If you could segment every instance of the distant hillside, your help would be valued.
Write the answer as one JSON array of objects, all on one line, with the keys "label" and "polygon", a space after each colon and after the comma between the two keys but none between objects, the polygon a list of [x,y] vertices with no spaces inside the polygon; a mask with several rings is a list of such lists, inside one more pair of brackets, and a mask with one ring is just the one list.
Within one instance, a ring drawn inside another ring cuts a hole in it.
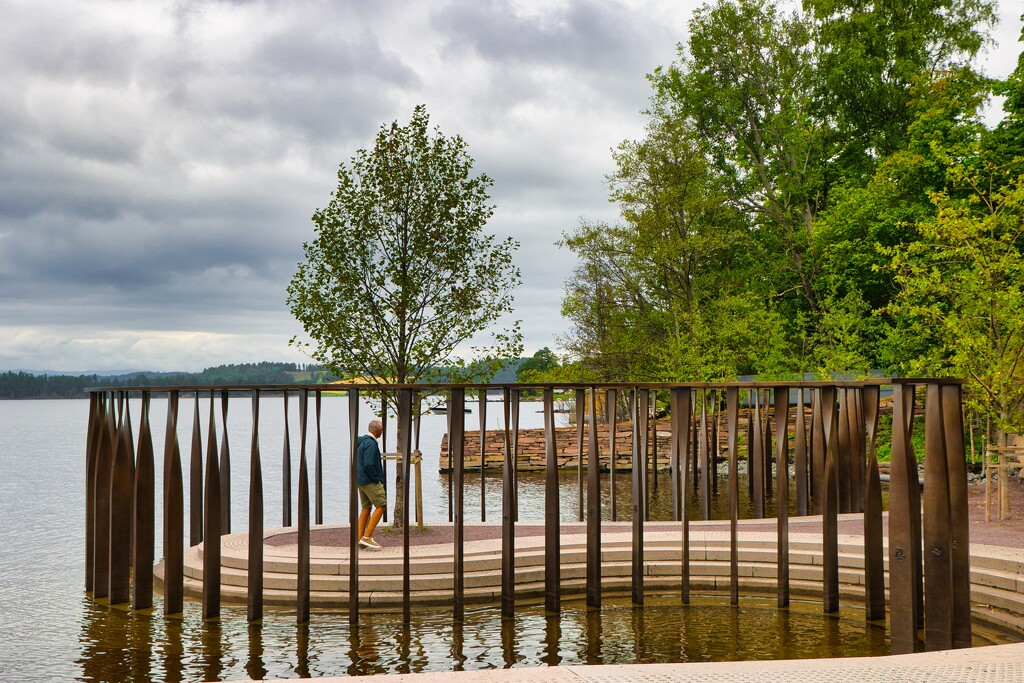
[{"label": "distant hillside", "polygon": [[[102,386],[131,388],[156,385],[213,386],[256,385],[330,382],[339,379],[317,365],[302,365],[294,363],[261,362],[257,363],[222,365],[205,369],[200,373],[130,371],[117,374],[94,373],[74,375],[55,373],[36,373],[25,371],[11,371],[0,374],[0,399],[31,399],[86,398],[88,388]],[[515,383],[516,369],[525,359],[510,359],[491,381],[495,383]]]},{"label": "distant hillside", "polygon": [[58,374],[33,374],[25,371],[0,373],[0,399],[86,398],[89,387],[106,386],[125,388],[158,385],[199,385],[206,386],[229,385],[314,383],[320,380],[330,381],[335,378],[318,366],[292,363],[262,362],[258,363],[222,365],[205,369],[198,373],[176,372],[130,372],[118,375],[82,374],[77,376]]}]

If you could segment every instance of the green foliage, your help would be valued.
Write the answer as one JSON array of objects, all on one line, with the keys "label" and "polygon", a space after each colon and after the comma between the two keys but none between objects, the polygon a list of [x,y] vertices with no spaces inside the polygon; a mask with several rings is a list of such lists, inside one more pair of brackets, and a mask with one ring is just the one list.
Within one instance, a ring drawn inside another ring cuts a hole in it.
[{"label": "green foliage", "polygon": [[[808,0],[790,13],[765,0],[716,0],[696,10],[676,62],[649,75],[653,90],[646,133],[642,140],[624,142],[613,152],[617,171],[608,179],[622,218],[617,225],[584,221],[563,238],[581,263],[567,283],[562,312],[573,324],[561,373],[589,380],[712,380],[748,374],[783,378],[805,373],[861,375],[876,367],[890,373],[949,373],[967,376],[970,406],[986,415],[1001,409],[1005,426],[1022,400],[1010,388],[1022,385],[1018,363],[1019,253],[1019,190],[1024,178],[1024,58],[1004,84],[985,79],[971,65],[995,18],[992,0],[922,0],[908,4],[841,0]],[[991,132],[980,122],[980,108],[993,91],[1006,94],[1005,119]]]},{"label": "green foliage", "polygon": [[891,251],[900,291],[889,310],[908,321],[908,326],[933,342],[926,352],[908,363],[908,372],[969,377],[967,407],[991,419],[998,430],[1020,432],[1024,426],[1024,362],[1024,252],[1024,175],[995,191],[975,169],[959,165],[950,170],[951,179],[964,191],[959,198],[942,191],[932,195],[938,215],[921,224],[921,239]]},{"label": "green foliage", "polygon": [[377,383],[426,381],[439,378],[442,365],[446,381],[473,381],[491,376],[507,358],[519,356],[522,341],[517,321],[510,330],[491,331],[490,345],[472,348],[474,359],[463,359],[460,349],[512,311],[512,289],[519,283],[519,272],[511,260],[518,243],[510,238],[500,241],[483,230],[494,209],[489,202],[490,177],[472,174],[472,160],[461,137],[446,137],[436,128],[431,132],[425,107],[418,106],[407,126],[382,125],[371,150],[360,150],[338,170],[338,185],[328,205],[314,213],[316,239],[304,245],[306,259],[299,267],[288,288],[288,305],[314,343],[312,357],[339,374]]},{"label": "green foliage", "polygon": [[516,370],[515,381],[519,383],[539,382],[560,368],[559,358],[546,346],[538,351],[531,357],[522,362]]}]

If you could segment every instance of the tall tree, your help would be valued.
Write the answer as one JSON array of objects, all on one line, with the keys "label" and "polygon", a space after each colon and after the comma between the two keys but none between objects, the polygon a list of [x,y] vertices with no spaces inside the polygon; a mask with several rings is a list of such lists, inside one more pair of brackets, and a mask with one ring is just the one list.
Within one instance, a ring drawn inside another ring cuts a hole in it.
[{"label": "tall tree", "polygon": [[[450,381],[470,381],[490,377],[506,359],[522,353],[518,320],[508,329],[494,328],[502,317],[512,313],[512,291],[521,278],[512,258],[518,244],[511,238],[499,240],[484,229],[493,212],[487,192],[493,181],[485,175],[472,175],[473,161],[461,136],[449,137],[430,127],[425,106],[417,106],[408,125],[382,125],[371,150],[362,149],[338,168],[338,184],[327,206],[313,213],[315,238],[304,245],[305,256],[288,288],[288,306],[316,346],[293,339],[291,343],[308,349],[314,359],[337,374],[375,383],[413,383],[443,377]],[[491,341],[473,348],[477,356],[469,361],[457,353],[462,345],[472,343],[485,332]],[[400,520],[403,501],[399,497],[395,517]]]},{"label": "tall tree", "polygon": [[959,69],[969,64],[986,41],[988,28],[995,23],[994,0],[910,0],[898,2],[883,0],[803,0],[804,9],[813,17],[816,30],[817,73],[816,114],[833,119],[843,142],[843,171],[849,176],[867,179],[877,161],[905,147],[907,130],[913,119],[912,88],[920,78],[934,72]]},{"label": "tall tree", "polygon": [[817,311],[819,301],[813,285],[815,269],[807,251],[814,220],[827,195],[826,164],[833,144],[828,127],[813,117],[815,81],[811,27],[801,13],[783,14],[768,0],[720,0],[697,10],[690,24],[688,50],[681,47],[677,63],[652,73],[657,111],[662,117],[690,121],[697,136],[706,142],[722,187],[734,206],[748,215],[763,247],[777,256],[772,268],[764,273],[778,292],[797,293],[805,300],[796,306]]}]

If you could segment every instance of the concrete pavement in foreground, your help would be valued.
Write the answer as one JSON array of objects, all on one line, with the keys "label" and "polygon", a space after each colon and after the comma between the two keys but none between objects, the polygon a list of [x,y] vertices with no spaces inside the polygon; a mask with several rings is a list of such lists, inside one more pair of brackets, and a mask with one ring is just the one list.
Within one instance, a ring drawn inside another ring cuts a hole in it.
[{"label": "concrete pavement in foreground", "polygon": [[[705,683],[781,683],[789,681],[835,683],[1024,683],[1024,643],[946,651],[877,657],[760,661],[568,666],[383,675],[372,676],[373,683],[573,683],[655,683],[668,682]],[[321,683],[340,683],[351,679],[331,678],[316,679]]]}]

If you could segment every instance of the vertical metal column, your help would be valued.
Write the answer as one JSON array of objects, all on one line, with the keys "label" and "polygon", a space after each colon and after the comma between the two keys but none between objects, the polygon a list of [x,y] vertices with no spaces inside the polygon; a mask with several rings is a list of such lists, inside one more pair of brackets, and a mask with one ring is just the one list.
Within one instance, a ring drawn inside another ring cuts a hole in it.
[{"label": "vertical metal column", "polygon": [[866,460],[865,437],[864,431],[865,423],[863,412],[863,387],[850,388],[851,405],[849,414],[850,418],[851,450],[852,459],[851,476],[851,512],[863,512],[866,481]]},{"label": "vertical metal column", "polygon": [[730,530],[730,605],[738,605],[739,590],[738,581],[738,505],[739,495],[738,472],[738,452],[737,448],[738,434],[739,392],[738,387],[728,387],[726,391],[726,397],[728,453],[728,499]]},{"label": "vertical metal column", "polygon": [[[133,456],[129,443],[131,427],[130,417],[123,420],[116,431],[115,437],[113,465],[108,485],[110,489],[110,514],[108,522],[110,527],[109,570],[109,603],[116,604],[129,602],[129,590],[132,505],[132,484]],[[124,405],[126,392],[119,392],[119,402]]]},{"label": "vertical metal column", "polygon": [[902,654],[914,652],[917,648],[917,586],[915,575],[913,545],[912,516],[920,513],[913,507],[910,489],[918,487],[915,461],[912,466],[914,475],[912,479],[907,475],[912,471],[910,461],[914,460],[907,429],[907,411],[912,409],[912,404],[908,405],[907,394],[899,384],[893,386],[894,405],[893,409],[888,533],[889,537],[890,623],[890,645],[892,654]]},{"label": "vertical metal column", "polygon": [[520,409],[520,394],[519,390],[513,390],[511,395],[512,401],[511,411],[512,429],[512,444],[511,448],[512,456],[512,522],[519,522],[518,489],[518,472]]},{"label": "vertical metal column", "polygon": [[197,389],[194,393],[193,427],[191,436],[189,497],[190,501],[190,547],[198,545],[203,541],[204,525],[203,512],[205,499],[203,493],[204,478],[203,457],[203,448],[201,435],[200,398],[200,393]]},{"label": "vertical metal column", "polygon": [[679,469],[680,453],[679,442],[681,433],[679,399],[678,390],[673,389],[669,391],[669,418],[670,428],[669,451],[669,460],[672,520],[677,521],[681,520],[679,505],[680,500],[679,481],[680,474]]},{"label": "vertical metal column", "polygon": [[164,567],[164,609],[165,615],[177,614],[183,611],[183,542],[184,534],[183,503],[183,477],[177,433],[179,402],[179,391],[171,390],[168,397],[167,420],[164,443],[163,541]]},{"label": "vertical metal column", "polygon": [[480,506],[481,522],[486,522],[485,470],[486,466],[486,426],[487,392],[485,388],[479,391],[479,400],[480,454]]},{"label": "vertical metal column", "polygon": [[640,454],[640,476],[641,498],[642,505],[641,510],[643,521],[647,521],[649,517],[650,493],[648,486],[649,474],[649,438],[650,392],[646,389],[639,392],[638,418],[640,422],[639,440]]},{"label": "vertical metal column", "polygon": [[925,448],[924,533],[924,581],[927,589],[925,600],[926,649],[931,652],[953,648],[953,628],[952,541],[950,510],[950,487],[940,384],[930,383],[926,386],[925,421]]},{"label": "vertical metal column", "polygon": [[[382,390],[381,395],[381,420],[383,429],[381,443],[381,452],[388,452],[387,444],[388,432],[388,392]],[[385,502],[389,496],[388,483],[387,460],[382,458],[381,464],[383,479],[383,484],[385,491]],[[389,511],[387,505],[385,505],[381,521],[387,524]]]},{"label": "vertical metal column", "polygon": [[501,604],[502,616],[513,617],[515,612],[515,574],[514,509],[513,491],[514,483],[513,471],[514,465],[514,452],[512,446],[511,422],[512,402],[518,403],[519,392],[505,387],[503,391],[504,429],[504,455],[502,469],[502,550],[501,561],[502,583]]},{"label": "vertical metal column", "polygon": [[617,520],[616,471],[616,444],[617,416],[616,412],[617,390],[609,389],[606,393],[606,399],[607,421],[609,429],[609,474],[610,516],[613,522]]},{"label": "vertical metal column", "polygon": [[153,577],[155,522],[154,454],[150,422],[150,395],[148,391],[143,391],[139,435],[134,484],[134,537],[132,562],[133,584],[132,609],[145,609],[153,606]]},{"label": "vertical metal column", "polygon": [[95,482],[96,452],[98,448],[98,438],[102,416],[101,409],[102,403],[99,399],[99,394],[94,392],[89,394],[90,403],[86,444],[86,503],[85,526],[85,590],[91,592],[94,580],[93,570],[95,502]]},{"label": "vertical metal column", "polygon": [[675,410],[679,410],[678,426],[680,432],[672,434],[678,450],[678,502],[679,508],[678,517],[681,522],[682,537],[681,542],[681,600],[683,604],[690,604],[690,572],[689,525],[690,519],[688,502],[689,490],[688,485],[690,453],[690,435],[692,423],[691,416],[691,390],[687,387],[673,389],[677,403]]},{"label": "vertical metal column", "polygon": [[544,388],[543,393],[544,425],[545,433],[545,607],[549,612],[560,612],[560,537],[559,485],[556,455],[557,447],[554,419],[553,392],[552,388]]},{"label": "vertical metal column", "polygon": [[95,497],[94,509],[93,580],[93,597],[99,599],[109,597],[110,535],[110,483],[114,457],[115,439],[112,394],[102,395],[100,399],[107,407],[103,412],[103,420],[100,426],[93,488]]},{"label": "vertical metal column", "polygon": [[822,542],[823,558],[823,608],[826,613],[833,613],[839,610],[838,526],[839,489],[837,480],[839,475],[838,436],[836,390],[835,386],[826,386],[819,389],[824,437],[825,459],[822,497],[823,511],[823,538]]},{"label": "vertical metal column", "polygon": [[303,389],[299,396],[300,444],[298,479],[298,489],[297,574],[296,620],[298,624],[308,623],[310,611],[310,507],[307,456],[307,427],[309,390]]},{"label": "vertical metal column", "polygon": [[643,536],[644,502],[642,487],[643,475],[643,461],[641,447],[641,438],[642,428],[640,424],[640,395],[642,390],[635,387],[632,391],[631,409],[632,433],[631,472],[632,486],[632,518],[631,571],[631,590],[633,604],[643,604],[644,599],[643,582]]},{"label": "vertical metal column", "polygon": [[227,425],[229,398],[229,393],[227,389],[222,389],[221,394],[222,422],[223,431],[221,437],[219,475],[220,473],[221,495],[220,506],[221,525],[220,530],[222,535],[231,534],[230,489],[231,485],[229,439]]},{"label": "vertical metal column", "polygon": [[771,420],[769,419],[770,397],[770,391],[766,389],[764,392],[764,418],[763,422],[764,436],[762,443],[762,452],[761,459],[763,466],[763,470],[764,475],[763,480],[765,494],[766,498],[772,496],[773,490],[773,467],[772,438],[772,431]]},{"label": "vertical metal column", "polygon": [[315,411],[316,445],[314,469],[314,493],[315,525],[323,525],[323,477],[322,454],[322,392],[318,390],[315,394]]},{"label": "vertical metal column", "polygon": [[776,442],[776,474],[777,480],[776,497],[777,539],[777,606],[782,609],[790,604],[789,569],[789,519],[788,434],[789,396],[789,386],[775,386],[774,391],[774,410]]},{"label": "vertical metal column", "polygon": [[961,388],[960,384],[946,384],[941,387],[941,394],[950,490],[953,613],[952,617],[953,631],[953,648],[971,647],[970,591],[969,524],[969,513],[967,501],[967,478],[964,443],[963,411],[962,407]]},{"label": "vertical metal column", "polygon": [[700,417],[700,435],[699,448],[700,470],[700,495],[701,517],[704,521],[710,519],[711,488],[710,483],[711,479],[710,472],[710,439],[707,404],[707,393],[706,389],[700,389],[701,410]]},{"label": "vertical metal column", "polygon": [[882,502],[880,476],[876,454],[876,442],[880,396],[880,386],[864,386],[861,396],[862,411],[867,439],[866,481],[864,499],[865,616],[868,621],[885,619],[885,592],[884,579]]},{"label": "vertical metal column", "polygon": [[838,462],[839,512],[846,513],[853,511],[852,505],[851,476],[853,464],[852,453],[852,437],[850,431],[850,424],[851,420],[850,409],[852,402],[850,395],[851,391],[848,387],[838,388],[839,406],[838,431]]},{"label": "vertical metal column", "polygon": [[403,533],[402,537],[403,549],[402,577],[403,605],[403,613],[406,624],[411,618],[411,573],[409,509],[410,505],[410,482],[412,470],[412,452],[411,443],[412,431],[413,393],[411,389],[403,388],[398,391],[397,421],[398,425],[398,449],[402,469],[403,481],[401,494],[405,503],[402,514]]},{"label": "vertical metal column", "polygon": [[753,389],[752,394],[754,401],[752,419],[752,443],[750,453],[750,460],[748,464],[748,474],[752,487],[752,516],[759,519],[764,517],[764,453],[763,430],[760,407],[761,403],[761,393],[759,389]]},{"label": "vertical metal column", "polygon": [[451,390],[451,400],[449,410],[451,414],[451,428],[449,446],[449,451],[454,457],[454,577],[454,618],[461,622],[464,617],[464,589],[465,585],[464,572],[464,458],[465,389],[455,388]]},{"label": "vertical metal column", "polygon": [[804,388],[797,388],[797,406],[794,430],[795,484],[796,504],[796,515],[801,516],[808,515],[808,477],[806,431]]},{"label": "vertical metal column", "polygon": [[350,624],[357,624],[359,611],[358,568],[359,564],[358,527],[359,508],[357,476],[357,457],[359,430],[360,397],[358,389],[353,388],[348,390],[347,395],[349,414],[349,429],[350,447],[349,470],[349,578],[349,601],[348,612]]},{"label": "vertical metal column", "polygon": [[586,593],[588,606],[600,607],[601,603],[601,514],[600,463],[597,416],[597,389],[591,386],[588,410],[589,432],[587,475],[587,548]]},{"label": "vertical metal column", "polygon": [[206,462],[205,483],[203,569],[202,616],[204,620],[219,618],[220,609],[221,559],[220,506],[220,477],[217,453],[214,390],[211,390]]},{"label": "vertical metal column", "polygon": [[291,460],[289,418],[289,393],[286,389],[283,393],[283,409],[284,429],[282,459],[282,526],[287,527],[292,526],[291,485]]},{"label": "vertical metal column", "polygon": [[248,533],[249,537],[247,571],[247,619],[250,623],[263,619],[263,563],[264,559],[263,548],[264,524],[262,468],[259,444],[259,426],[260,390],[255,388],[252,393],[252,426],[250,456],[250,471],[248,517]]},{"label": "vertical metal column", "polygon": [[584,436],[584,430],[586,399],[586,391],[582,389],[577,389],[575,393],[575,411],[577,430],[577,489],[578,511],[578,521],[583,522],[585,518],[583,483]]},{"label": "vertical metal column", "polygon": [[825,431],[821,404],[822,388],[818,387],[812,390],[811,461],[812,472],[809,481],[813,484],[811,493],[814,514],[822,514],[824,509],[825,493],[825,468],[826,452]]}]

